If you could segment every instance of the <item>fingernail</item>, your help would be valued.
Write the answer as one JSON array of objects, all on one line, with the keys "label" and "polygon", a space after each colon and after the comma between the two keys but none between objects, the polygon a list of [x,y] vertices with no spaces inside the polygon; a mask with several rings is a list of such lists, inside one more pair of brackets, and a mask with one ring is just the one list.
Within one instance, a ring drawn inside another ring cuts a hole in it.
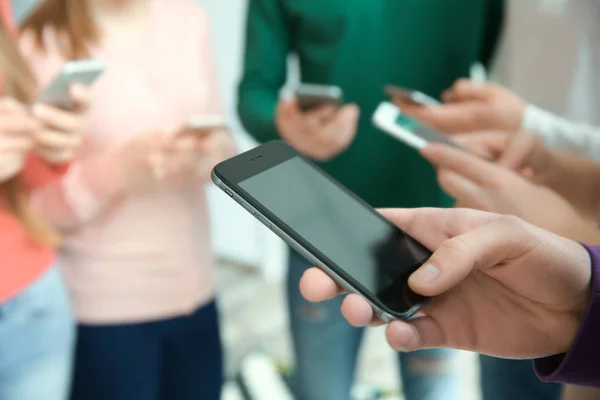
[{"label": "fingernail", "polygon": [[398,323],[394,322],[390,323],[387,329],[388,330],[387,334],[390,341],[390,343],[395,350],[401,352],[409,352],[410,350],[407,344],[408,339],[406,337],[407,333],[405,328],[402,324],[404,323]]},{"label": "fingernail", "polygon": [[414,273],[412,274],[411,279],[414,283],[422,284],[423,285],[427,285],[433,282],[439,275],[441,271],[437,267],[432,264],[425,264]]}]

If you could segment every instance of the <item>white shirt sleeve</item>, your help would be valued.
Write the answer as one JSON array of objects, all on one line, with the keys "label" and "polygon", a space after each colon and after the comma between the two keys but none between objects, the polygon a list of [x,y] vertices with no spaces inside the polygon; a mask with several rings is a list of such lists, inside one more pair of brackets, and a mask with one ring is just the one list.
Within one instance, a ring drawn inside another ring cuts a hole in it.
[{"label": "white shirt sleeve", "polygon": [[547,146],[559,150],[563,150],[575,153],[584,158],[600,163],[600,127],[595,127],[591,125],[582,123],[577,123],[564,119],[544,110],[532,105],[527,105],[525,109],[524,115],[521,126],[522,129],[532,132],[539,136],[544,141]]}]

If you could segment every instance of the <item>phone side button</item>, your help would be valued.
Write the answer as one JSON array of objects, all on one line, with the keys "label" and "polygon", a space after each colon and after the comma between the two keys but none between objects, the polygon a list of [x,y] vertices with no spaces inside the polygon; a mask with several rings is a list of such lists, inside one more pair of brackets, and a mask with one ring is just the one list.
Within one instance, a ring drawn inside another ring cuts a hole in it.
[{"label": "phone side button", "polygon": [[225,191],[225,193],[231,197],[233,197],[233,193],[228,189],[223,190]]},{"label": "phone side button", "polygon": [[259,215],[257,215],[257,219],[262,223],[268,228],[270,229],[271,227],[271,225],[269,221],[268,221],[263,217]]},{"label": "phone side button", "polygon": [[255,211],[245,202],[242,201],[241,204],[243,208],[247,210],[250,214],[254,215]]}]

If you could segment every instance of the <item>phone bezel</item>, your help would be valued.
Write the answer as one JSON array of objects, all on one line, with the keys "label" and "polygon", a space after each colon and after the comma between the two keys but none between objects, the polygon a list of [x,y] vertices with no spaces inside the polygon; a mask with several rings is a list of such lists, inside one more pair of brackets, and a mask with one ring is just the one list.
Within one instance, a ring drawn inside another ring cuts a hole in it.
[{"label": "phone bezel", "polygon": [[[256,210],[258,219],[265,218],[267,223],[279,229],[283,235],[273,229],[272,230],[292,247],[296,244],[301,247],[295,250],[304,250],[313,256],[318,265],[333,273],[332,277],[346,289],[365,297],[378,312],[379,317],[385,320],[398,319],[409,320],[426,303],[427,299],[404,312],[395,311],[386,305],[360,283],[353,278],[339,266],[325,256],[316,248],[306,241],[290,227],[273,214],[241,187],[239,183],[295,157],[299,157],[327,179],[361,204],[375,216],[394,229],[400,229],[382,216],[362,199],[338,182],[308,159],[284,142],[279,140],[268,142],[254,149],[218,164],[213,170],[213,179],[215,183],[227,192],[226,188],[232,190],[228,194],[242,205],[249,212]],[[416,265],[423,265],[426,259]],[[291,239],[295,243],[290,243],[287,238]],[[253,210],[248,209],[248,204]]]}]

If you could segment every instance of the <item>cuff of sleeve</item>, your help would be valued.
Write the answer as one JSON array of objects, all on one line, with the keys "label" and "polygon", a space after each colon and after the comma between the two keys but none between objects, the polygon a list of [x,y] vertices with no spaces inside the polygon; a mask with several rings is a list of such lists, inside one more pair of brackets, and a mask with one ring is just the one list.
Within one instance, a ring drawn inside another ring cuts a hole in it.
[{"label": "cuff of sleeve", "polygon": [[553,115],[542,109],[531,104],[526,104],[521,124],[521,130],[523,130],[534,133],[538,136],[543,139],[546,144],[549,144],[552,138],[551,127],[549,123],[553,119]]},{"label": "cuff of sleeve", "polygon": [[[545,381],[552,381],[591,386],[600,386],[600,368],[597,361],[600,357],[600,261],[591,248],[584,246],[590,255],[592,268],[591,285],[592,285],[590,302],[582,324],[569,351],[565,354],[535,360],[534,364],[536,372],[539,378]],[[599,253],[598,248],[595,253]]]},{"label": "cuff of sleeve", "polygon": [[114,161],[111,153],[107,153],[89,160],[84,163],[77,163],[72,165],[62,182],[64,196],[79,221],[87,221],[93,218],[105,208],[107,204],[124,192],[124,183],[122,173]]}]

